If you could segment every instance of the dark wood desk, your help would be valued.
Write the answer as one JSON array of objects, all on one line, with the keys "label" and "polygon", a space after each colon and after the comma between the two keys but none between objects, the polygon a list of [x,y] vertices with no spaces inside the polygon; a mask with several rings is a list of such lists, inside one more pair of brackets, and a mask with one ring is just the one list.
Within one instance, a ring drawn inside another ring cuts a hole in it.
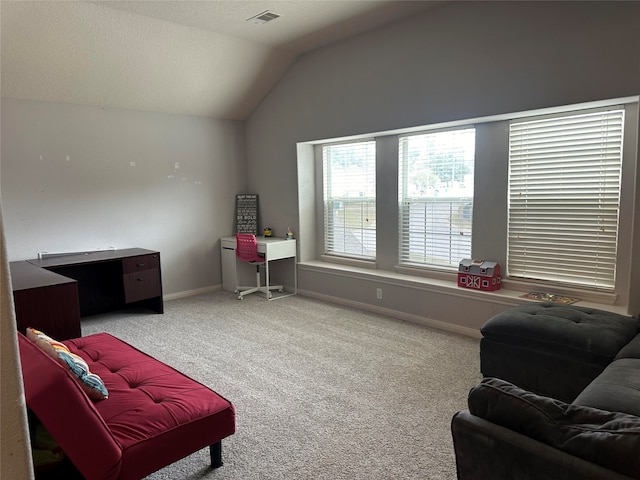
[{"label": "dark wood desk", "polygon": [[131,305],[142,306],[163,314],[160,252],[138,248],[119,250],[99,251],[56,256],[10,263],[13,290],[18,328],[22,333],[29,326],[39,329],[57,339],[80,337],[80,317],[117,310]]},{"label": "dark wood desk", "polygon": [[27,327],[31,327],[41,330],[55,338],[62,340],[81,336],[77,281],[33,265],[26,261],[10,262],[11,277],[18,331],[24,334]]}]

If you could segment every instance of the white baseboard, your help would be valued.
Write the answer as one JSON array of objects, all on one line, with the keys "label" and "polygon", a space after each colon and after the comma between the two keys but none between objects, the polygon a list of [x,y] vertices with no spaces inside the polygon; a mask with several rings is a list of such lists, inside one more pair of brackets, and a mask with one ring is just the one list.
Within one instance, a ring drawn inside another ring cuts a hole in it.
[{"label": "white baseboard", "polygon": [[454,324],[403,312],[355,301],[346,299],[317,293],[310,291],[298,289],[298,294],[301,295],[333,303],[356,308],[367,311],[384,315],[419,324],[446,331],[459,334],[478,339],[483,338],[479,330]]},{"label": "white baseboard", "polygon": [[220,284],[191,290],[173,293],[171,294],[163,295],[163,300],[166,301],[171,300],[188,297],[201,294],[212,293],[218,291],[222,289],[222,285]]}]

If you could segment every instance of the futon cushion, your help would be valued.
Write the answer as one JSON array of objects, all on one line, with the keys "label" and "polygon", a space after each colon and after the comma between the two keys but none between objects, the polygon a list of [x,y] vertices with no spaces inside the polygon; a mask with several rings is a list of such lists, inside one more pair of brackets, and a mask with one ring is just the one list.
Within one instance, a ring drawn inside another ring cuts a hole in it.
[{"label": "futon cushion", "polygon": [[562,306],[547,303],[543,304],[536,303],[514,307],[489,319],[481,329],[483,337],[495,342],[552,352],[560,356],[570,357],[574,360],[600,364],[604,366],[610,363],[621,349],[637,335],[639,330],[639,321],[631,317],[597,309],[575,306]]},{"label": "futon cushion", "polygon": [[471,390],[468,399],[469,410],[472,414],[568,453],[613,470],[635,478],[640,477],[640,418],[635,416],[566,403],[547,397],[539,396],[499,379],[487,378]]},{"label": "futon cushion", "polygon": [[20,356],[25,396],[27,405],[55,439],[68,457],[86,478],[100,478],[104,480],[117,480],[120,469],[121,448],[109,431],[96,409],[96,405],[109,402],[93,402],[83,391],[79,383],[71,372],[59,362],[48,355],[25,336],[18,333]]},{"label": "futon cushion", "polygon": [[235,409],[231,403],[207,387],[128,344],[106,333],[101,333],[64,341],[71,351],[85,359],[93,371],[100,375],[109,391],[109,400],[94,404],[110,432],[122,448],[122,460],[119,479],[140,478],[166,465],[232,434],[235,430]]}]

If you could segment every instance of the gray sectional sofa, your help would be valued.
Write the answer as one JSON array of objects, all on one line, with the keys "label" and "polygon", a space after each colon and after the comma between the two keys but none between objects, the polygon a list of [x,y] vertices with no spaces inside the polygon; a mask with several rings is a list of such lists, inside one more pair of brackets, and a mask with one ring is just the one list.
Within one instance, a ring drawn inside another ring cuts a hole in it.
[{"label": "gray sectional sofa", "polygon": [[588,308],[547,304],[529,304],[506,311],[489,320],[483,328],[480,352],[483,381],[470,391],[467,410],[457,413],[452,420],[452,431],[459,480],[506,479],[566,480],[585,479],[619,479],[640,478],[640,324],[636,318]]}]

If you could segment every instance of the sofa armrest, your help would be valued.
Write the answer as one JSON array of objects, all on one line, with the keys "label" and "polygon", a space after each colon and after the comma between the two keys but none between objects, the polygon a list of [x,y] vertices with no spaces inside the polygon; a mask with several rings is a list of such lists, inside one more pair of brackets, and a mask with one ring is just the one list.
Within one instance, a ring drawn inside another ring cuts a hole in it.
[{"label": "sofa armrest", "polygon": [[119,478],[122,450],[93,404],[70,372],[64,368],[23,335],[18,333],[21,364],[27,406],[31,409],[85,478],[90,479],[98,478],[106,480]]},{"label": "sofa armrest", "polygon": [[569,454],[509,429],[495,424],[474,415],[467,411],[455,413],[451,425],[456,461],[458,480],[573,480],[580,478],[595,480],[631,480],[631,478]]},{"label": "sofa armrest", "polygon": [[494,378],[486,378],[470,391],[468,399],[469,411],[474,415],[480,417],[572,455],[600,465],[604,467],[635,478],[640,478],[640,459],[637,454],[640,449],[640,418],[636,416],[571,404],[529,392],[505,381]]}]

